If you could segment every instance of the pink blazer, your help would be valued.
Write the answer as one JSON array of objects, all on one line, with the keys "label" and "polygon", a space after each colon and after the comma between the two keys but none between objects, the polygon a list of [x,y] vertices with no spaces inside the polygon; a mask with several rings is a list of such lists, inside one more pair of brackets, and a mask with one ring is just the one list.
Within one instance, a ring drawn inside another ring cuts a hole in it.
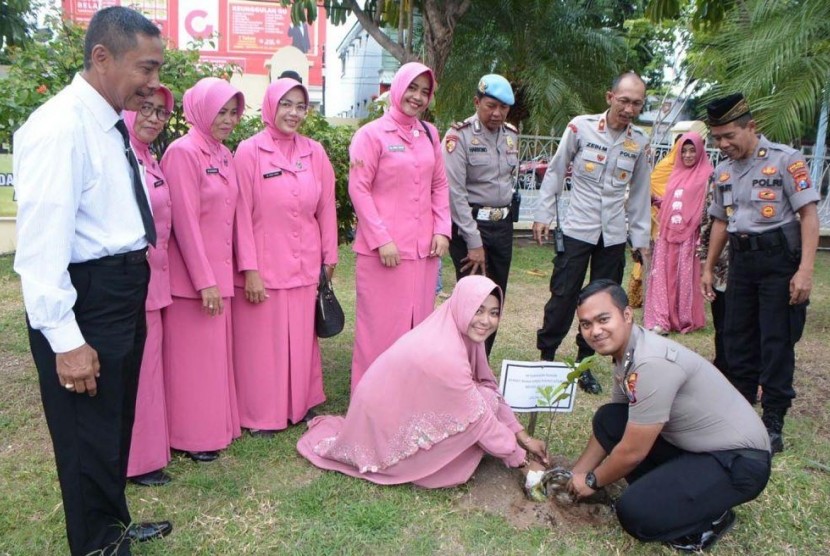
[{"label": "pink blazer", "polygon": [[238,187],[234,164],[230,151],[224,145],[210,146],[196,132],[192,131],[170,145],[164,155],[161,164],[169,185],[172,202],[172,235],[169,246],[169,253],[172,296],[201,298],[200,290],[217,285],[222,297],[233,297],[234,247],[237,267],[241,270],[256,270],[256,263],[249,209],[238,204]]},{"label": "pink blazer", "polygon": [[160,165],[153,159],[145,160],[140,157],[138,162],[144,166],[146,183],[152,208],[157,235],[156,248],[150,247],[148,253],[148,260],[151,270],[148,292],[145,308],[148,311],[160,309],[172,304],[168,252],[168,246],[171,234],[172,219],[171,210],[172,203],[168,184],[165,180]]},{"label": "pink blazer", "polygon": [[[254,242],[256,247],[256,265],[267,289],[285,289],[318,283],[321,263],[336,264],[338,258],[334,171],[326,153],[320,143],[296,134],[293,160],[287,160],[279,153],[267,129],[240,143],[235,155],[235,160],[242,204],[250,210],[248,217],[252,222]],[[244,275],[236,274],[236,284],[244,287]]]},{"label": "pink blazer", "polygon": [[432,236],[437,233],[449,237],[451,232],[448,187],[440,145],[440,135],[435,127],[427,123],[433,140],[431,144],[424,130],[420,128],[418,138],[402,131],[388,114],[366,125],[357,131],[350,146],[351,168],[349,178],[349,193],[358,217],[357,233],[353,248],[358,254],[371,254],[379,247],[394,240],[402,259],[420,259],[429,255]]}]

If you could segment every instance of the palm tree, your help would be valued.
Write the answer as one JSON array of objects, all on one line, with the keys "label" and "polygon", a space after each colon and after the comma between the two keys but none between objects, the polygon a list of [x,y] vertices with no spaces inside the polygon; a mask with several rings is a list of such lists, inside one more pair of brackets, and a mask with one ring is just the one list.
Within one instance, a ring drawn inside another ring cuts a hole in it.
[{"label": "palm tree", "polygon": [[525,132],[549,133],[553,128],[559,132],[574,115],[604,108],[604,96],[626,53],[626,47],[619,33],[597,23],[597,11],[591,2],[571,0],[497,0],[488,3],[487,9],[472,9],[457,27],[452,52],[437,93],[436,110],[440,119],[445,120],[471,112],[471,102],[479,77],[487,73],[501,73],[512,83],[518,100],[510,113],[511,122],[523,122]]},{"label": "palm tree", "polygon": [[761,128],[771,139],[786,142],[802,136],[806,130],[813,128],[822,102],[830,101],[830,2],[826,0],[749,0],[738,4],[728,12],[719,30],[701,56],[702,62],[716,60],[723,73],[706,97],[738,91],[742,91],[750,100],[755,117]]}]

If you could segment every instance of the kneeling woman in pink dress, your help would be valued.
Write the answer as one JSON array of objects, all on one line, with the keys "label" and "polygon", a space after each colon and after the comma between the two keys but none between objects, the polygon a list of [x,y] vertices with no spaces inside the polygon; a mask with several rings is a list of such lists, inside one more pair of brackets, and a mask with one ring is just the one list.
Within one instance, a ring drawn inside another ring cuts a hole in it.
[{"label": "kneeling woman in pink dress", "polygon": [[138,112],[124,111],[123,117],[129,133],[132,147],[138,161],[145,171],[145,182],[152,208],[157,236],[156,247],[149,247],[148,258],[151,272],[146,305],[147,336],[142,359],[127,475],[132,482],[146,486],[159,486],[169,482],[170,478],[163,470],[170,460],[170,451],[166,410],[162,353],[162,309],[171,303],[170,282],[168,264],[168,245],[171,227],[171,203],[168,186],[160,167],[149,148],[164,128],[171,115],[174,105],[173,93],[162,85],[143,105]]},{"label": "kneeling woman in pink dress", "polygon": [[311,408],[325,401],[320,351],[315,332],[315,301],[322,264],[330,277],[338,260],[334,170],[321,144],[297,133],[308,109],[308,92],[302,85],[290,78],[282,78],[268,86],[262,107],[262,118],[266,129],[239,144],[235,157],[241,195],[251,212],[258,272],[250,271],[236,276],[236,299],[233,305],[234,339],[234,360],[241,425],[255,435],[268,436],[303,420]]},{"label": "kneeling woman in pink dress", "polygon": [[448,188],[440,146],[440,137],[435,127],[418,119],[434,94],[436,84],[432,71],[422,64],[413,62],[402,65],[393,79],[390,92],[391,106],[384,116],[360,128],[355,134],[350,147],[349,191],[358,219],[357,231],[353,248],[356,254],[356,294],[355,340],[351,382],[352,392],[371,363],[396,340],[433,312],[439,259],[447,252],[451,227]]},{"label": "kneeling woman in pink dress", "polygon": [[420,324],[401,338],[372,364],[355,391],[346,417],[322,416],[311,420],[308,431],[298,441],[297,450],[315,466],[382,484],[412,483],[427,488],[452,487],[466,482],[472,476],[485,452],[503,460],[509,467],[526,467],[527,451],[539,460],[530,463],[535,470],[541,470],[547,459],[544,443],[528,435],[498,392],[494,376],[488,363],[483,342],[498,326],[502,293],[495,283],[483,276],[468,276],[459,281],[451,298]]},{"label": "kneeling woman in pink dress", "polygon": [[169,252],[173,303],[164,312],[164,359],[171,447],[185,452],[197,462],[213,461],[240,433],[232,360],[231,299],[233,295],[234,255],[239,270],[256,270],[249,210],[237,208],[238,188],[232,154],[222,143],[233,131],[244,108],[244,96],[222,78],[204,78],[184,94],[184,114],[192,126],[186,135],[170,145],[162,160],[162,167],[170,187],[173,231]]}]

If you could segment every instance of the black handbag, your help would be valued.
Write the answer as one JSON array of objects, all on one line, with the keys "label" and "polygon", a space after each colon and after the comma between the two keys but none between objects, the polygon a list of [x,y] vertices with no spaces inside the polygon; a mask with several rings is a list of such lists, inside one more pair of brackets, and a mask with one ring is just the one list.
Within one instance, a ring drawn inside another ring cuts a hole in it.
[{"label": "black handbag", "polygon": [[332,337],[338,334],[343,330],[345,323],[345,318],[344,313],[335,295],[330,282],[325,272],[325,267],[321,267],[317,296],[315,312],[315,331],[317,336],[321,338],[327,338]]}]

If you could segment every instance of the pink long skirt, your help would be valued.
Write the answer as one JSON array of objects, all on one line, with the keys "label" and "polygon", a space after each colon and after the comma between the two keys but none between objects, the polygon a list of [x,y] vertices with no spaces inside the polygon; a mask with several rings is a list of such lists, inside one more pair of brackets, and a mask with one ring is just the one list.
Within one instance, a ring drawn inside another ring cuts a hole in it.
[{"label": "pink long skirt", "polygon": [[166,409],[162,351],[163,334],[161,310],[146,311],[147,335],[140,373],[131,446],[128,465],[128,478],[141,475],[164,468],[170,460],[170,447]]},{"label": "pink long skirt", "polygon": [[172,304],[164,310],[164,362],[170,444],[172,448],[187,451],[211,451],[224,449],[241,434],[234,381],[232,354],[231,298],[223,298],[224,310],[222,315],[212,317],[203,313],[201,299],[174,297]]},{"label": "pink long skirt", "polygon": [[244,289],[237,288],[233,311],[234,334],[233,338],[235,375],[238,399],[240,422],[244,428],[267,430],[279,430],[287,428],[290,423],[299,423],[311,408],[325,402],[320,351],[314,328],[315,303],[317,288],[316,284],[292,289],[267,290],[268,298],[260,304],[249,303],[244,296]]},{"label": "pink long skirt", "polygon": [[352,364],[351,389],[352,393],[363,375],[376,358],[399,338],[426,318],[434,309],[438,259],[434,257],[414,260],[402,260],[397,267],[391,268],[383,266],[378,256],[357,254],[356,259],[356,283],[355,340]]},{"label": "pink long skirt", "polygon": [[644,305],[644,326],[649,329],[659,326],[665,330],[686,333],[705,327],[704,301],[700,288],[700,263],[696,251],[698,234],[694,234],[691,238],[680,244],[668,242],[659,238],[655,244],[654,253]]}]

